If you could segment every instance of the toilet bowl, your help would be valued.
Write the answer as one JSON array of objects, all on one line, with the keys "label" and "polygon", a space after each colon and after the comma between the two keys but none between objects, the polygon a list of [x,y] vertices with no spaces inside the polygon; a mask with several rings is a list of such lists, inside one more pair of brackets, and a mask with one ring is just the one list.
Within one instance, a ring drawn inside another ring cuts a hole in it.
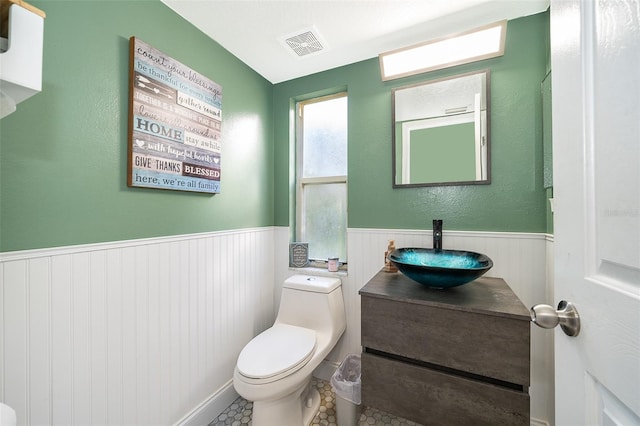
[{"label": "toilet bowl", "polygon": [[252,425],[257,426],[307,426],[320,408],[320,395],[311,386],[312,373],[334,347],[346,328],[344,305],[340,280],[336,278],[295,275],[285,281],[277,317],[273,326],[253,338],[243,349],[238,358],[234,372],[233,384],[237,392],[244,398],[253,402]]}]

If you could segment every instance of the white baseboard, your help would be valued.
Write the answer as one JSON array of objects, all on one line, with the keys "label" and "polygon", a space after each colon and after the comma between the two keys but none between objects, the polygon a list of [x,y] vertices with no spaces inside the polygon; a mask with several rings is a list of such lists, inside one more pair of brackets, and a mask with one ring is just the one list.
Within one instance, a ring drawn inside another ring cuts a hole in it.
[{"label": "white baseboard", "polygon": [[[212,422],[217,417],[240,396],[234,389],[232,379],[225,386],[213,394],[188,414],[176,423],[175,426],[205,426]],[[313,376],[322,380],[329,382],[332,376],[340,364],[325,360],[314,370]]]},{"label": "white baseboard", "polygon": [[197,407],[175,424],[175,426],[205,426],[212,422],[217,417],[240,396],[234,389],[232,379],[228,383],[204,401]]}]

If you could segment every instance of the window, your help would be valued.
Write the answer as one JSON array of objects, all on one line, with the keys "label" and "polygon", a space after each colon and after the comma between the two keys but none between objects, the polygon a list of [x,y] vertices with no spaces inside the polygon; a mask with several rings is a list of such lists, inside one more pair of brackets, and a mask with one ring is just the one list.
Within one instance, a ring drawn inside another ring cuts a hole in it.
[{"label": "window", "polygon": [[308,100],[297,104],[298,112],[296,154],[297,165],[296,170],[296,236],[297,240],[309,244],[309,260],[320,261],[338,257],[342,263],[347,261],[346,242],[347,218],[347,96],[345,92],[336,95]]}]

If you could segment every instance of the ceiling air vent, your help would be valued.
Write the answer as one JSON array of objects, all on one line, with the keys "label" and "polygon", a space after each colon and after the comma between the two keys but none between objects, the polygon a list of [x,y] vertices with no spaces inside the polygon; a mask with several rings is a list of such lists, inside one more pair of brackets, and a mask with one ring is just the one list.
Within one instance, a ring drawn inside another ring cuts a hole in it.
[{"label": "ceiling air vent", "polygon": [[296,57],[302,57],[317,54],[327,49],[327,46],[315,27],[311,27],[279,38],[280,42]]}]

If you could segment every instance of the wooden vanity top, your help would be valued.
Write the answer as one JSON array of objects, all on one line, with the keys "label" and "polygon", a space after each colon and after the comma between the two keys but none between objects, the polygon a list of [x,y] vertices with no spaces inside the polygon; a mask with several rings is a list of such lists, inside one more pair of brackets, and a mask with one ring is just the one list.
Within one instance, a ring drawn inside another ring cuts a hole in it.
[{"label": "wooden vanity top", "polygon": [[529,310],[524,305],[503,279],[482,277],[462,286],[442,290],[428,288],[410,279],[399,272],[389,273],[381,270],[359,291],[360,295],[365,296],[449,309],[511,318],[530,322]]}]

